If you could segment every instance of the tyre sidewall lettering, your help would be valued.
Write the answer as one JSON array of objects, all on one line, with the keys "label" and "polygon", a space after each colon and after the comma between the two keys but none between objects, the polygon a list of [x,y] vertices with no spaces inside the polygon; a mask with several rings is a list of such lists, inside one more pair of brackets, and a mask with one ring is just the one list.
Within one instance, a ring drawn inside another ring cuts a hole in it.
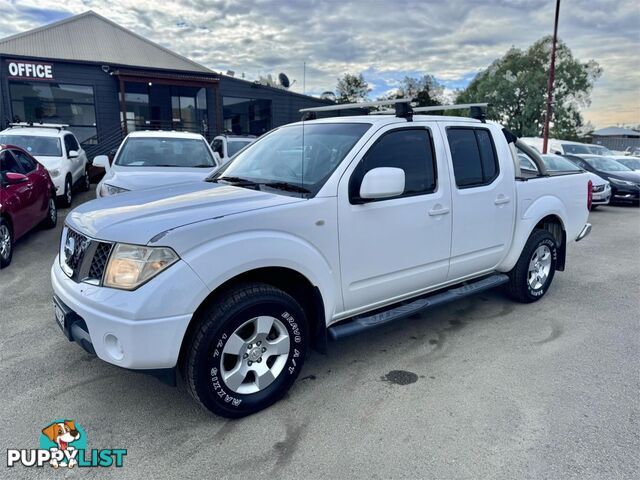
[{"label": "tyre sidewall lettering", "polygon": [[[297,376],[298,371],[302,364],[301,358],[305,349],[305,334],[291,309],[275,302],[242,309],[223,325],[211,338],[209,352],[206,358],[208,382],[210,389],[208,394],[219,402],[223,402],[226,408],[232,409],[245,408],[251,409],[255,405],[262,402],[285,383],[293,381],[292,377]],[[280,319],[287,330],[292,341],[290,350],[285,367],[278,377],[267,387],[263,390],[249,395],[239,394],[229,390],[221,376],[222,353],[227,340],[240,325],[246,321],[259,315],[267,315]]]}]

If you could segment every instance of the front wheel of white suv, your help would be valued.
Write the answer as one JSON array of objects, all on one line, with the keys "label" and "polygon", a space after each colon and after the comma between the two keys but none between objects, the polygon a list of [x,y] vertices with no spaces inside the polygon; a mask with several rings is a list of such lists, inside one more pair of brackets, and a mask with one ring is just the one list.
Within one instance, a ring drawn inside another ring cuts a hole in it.
[{"label": "front wheel of white suv", "polygon": [[182,364],[182,376],[191,395],[203,406],[214,413],[229,418],[237,418],[252,414],[269,406],[281,399],[297,378],[302,368],[309,344],[306,314],[296,300],[285,292],[267,284],[252,283],[238,286],[228,291],[201,311],[194,320],[198,322],[187,339]]}]

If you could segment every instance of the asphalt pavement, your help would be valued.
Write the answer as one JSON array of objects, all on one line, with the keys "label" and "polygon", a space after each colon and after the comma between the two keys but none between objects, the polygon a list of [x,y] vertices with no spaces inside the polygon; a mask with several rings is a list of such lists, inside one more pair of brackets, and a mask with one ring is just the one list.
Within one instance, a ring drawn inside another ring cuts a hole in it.
[{"label": "asphalt pavement", "polygon": [[[37,448],[41,429],[57,418],[74,419],[86,432],[88,448],[127,448],[123,468],[68,469],[4,467],[3,478],[182,478],[286,478],[353,479],[400,478],[601,479],[638,478],[640,463],[640,210],[628,207],[601,207],[589,216],[594,230],[584,241],[569,246],[567,271],[557,274],[549,292],[541,301],[528,305],[513,303],[497,291],[486,293],[373,332],[331,345],[328,356],[312,353],[300,377],[283,401],[251,417],[234,421],[219,418],[199,408],[185,392],[144,375],[121,370],[85,353],[79,346],[66,340],[54,320],[49,276],[66,211],[62,211],[58,229],[34,231],[16,245],[12,265],[0,272],[0,370],[2,431],[0,448]],[[77,202],[94,197],[91,191],[76,198]]]}]

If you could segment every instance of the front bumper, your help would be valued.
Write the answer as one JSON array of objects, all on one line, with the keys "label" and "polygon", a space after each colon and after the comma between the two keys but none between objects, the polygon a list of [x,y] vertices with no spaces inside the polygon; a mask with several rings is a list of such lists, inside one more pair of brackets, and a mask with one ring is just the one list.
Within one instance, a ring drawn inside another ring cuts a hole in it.
[{"label": "front bumper", "polygon": [[[111,364],[130,369],[167,369],[175,366],[186,330],[197,306],[208,295],[208,289],[185,262],[180,261],[137,290],[125,291],[75,282],[62,271],[57,256],[50,274],[55,297],[72,313],[70,318],[78,318],[69,325],[69,333],[64,332],[70,340],[78,342],[87,352],[93,349],[99,358]],[[86,331],[85,337],[80,330]]]},{"label": "front bumper", "polygon": [[609,203],[611,198],[612,193],[611,188],[607,186],[602,192],[592,192],[592,204],[597,205],[605,205]]},{"label": "front bumper", "polygon": [[616,185],[611,187],[613,192],[611,200],[614,201],[627,201],[636,202],[640,200],[640,187],[634,186],[620,186]]}]

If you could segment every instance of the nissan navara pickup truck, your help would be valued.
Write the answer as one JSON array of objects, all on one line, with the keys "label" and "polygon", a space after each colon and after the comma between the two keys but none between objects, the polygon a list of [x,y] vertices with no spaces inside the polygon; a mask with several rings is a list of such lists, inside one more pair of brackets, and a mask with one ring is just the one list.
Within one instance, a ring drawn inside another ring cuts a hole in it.
[{"label": "nissan navara pickup truck", "polygon": [[[400,101],[395,104],[396,113],[313,119],[317,112],[306,112],[306,120],[277,128],[253,142],[208,179],[108,197],[82,204],[67,215],[58,254],[51,271],[55,317],[66,337],[110,364],[156,375],[173,384],[179,380],[202,406],[217,414],[230,418],[249,415],[281,399],[301,372],[309,348],[324,352],[329,341],[384,325],[444,303],[501,285],[516,302],[538,302],[549,289],[556,272],[564,270],[568,247],[589,234],[588,214],[592,185],[583,172],[548,173],[538,154],[496,123],[485,121],[481,106],[471,106],[473,118],[424,115],[430,108],[413,108]],[[516,147],[528,153],[539,168],[535,174],[524,175],[520,170]],[[350,107],[346,106],[319,107],[318,111]]]}]

